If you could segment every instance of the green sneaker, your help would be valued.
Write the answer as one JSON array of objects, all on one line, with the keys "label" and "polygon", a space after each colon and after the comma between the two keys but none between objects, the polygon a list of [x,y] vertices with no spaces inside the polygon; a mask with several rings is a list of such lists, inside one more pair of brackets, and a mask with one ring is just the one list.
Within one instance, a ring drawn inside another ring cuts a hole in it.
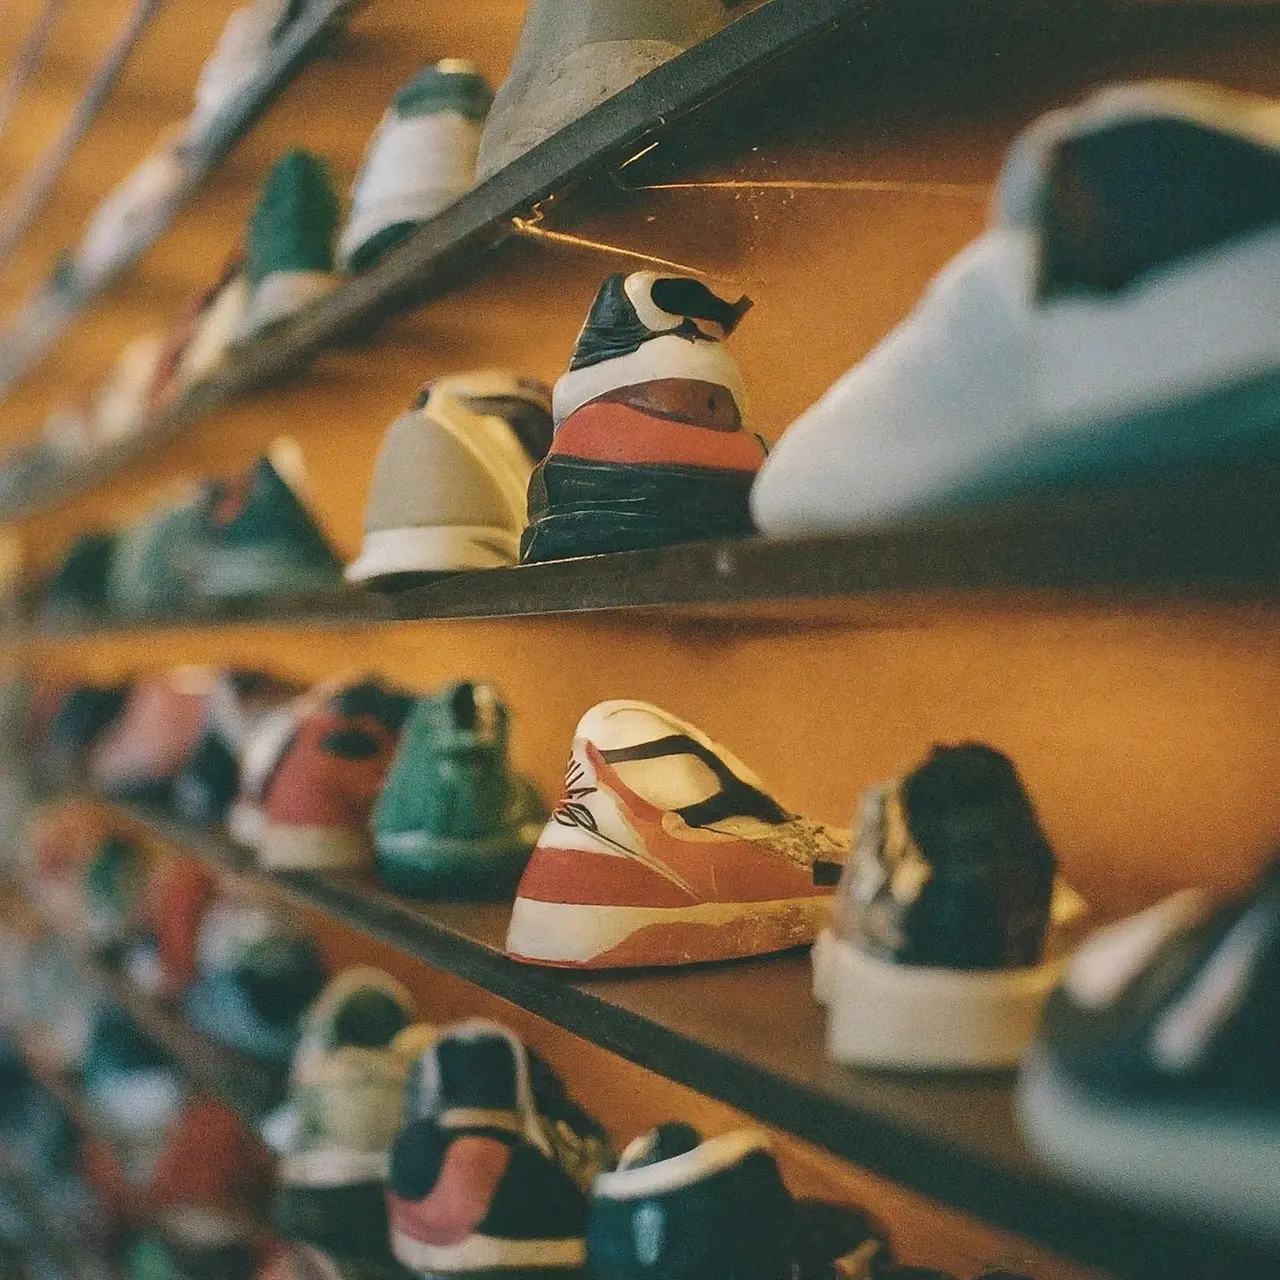
[{"label": "green sneaker", "polygon": [[397,93],[372,138],[353,191],[352,211],[339,245],[339,258],[348,272],[362,272],[419,226],[438,214],[475,185],[475,167],[483,125],[493,93],[474,65],[462,59],[446,59],[423,70]]},{"label": "green sneaker", "polygon": [[267,456],[262,458],[244,475],[226,486],[211,514],[207,545],[201,549],[199,569],[192,584],[195,597],[208,601],[326,591],[342,584],[342,564],[298,495]]},{"label": "green sneaker", "polygon": [[99,847],[85,870],[83,884],[84,903],[86,910],[85,926],[90,946],[102,953],[118,952],[125,944],[130,927],[139,911],[147,877],[146,857],[140,847],[132,841],[118,835],[110,835]]},{"label": "green sneaker", "polygon": [[511,770],[508,752],[508,712],[497,692],[488,685],[462,682],[418,700],[403,733],[397,753],[372,819],[381,880],[394,891],[414,896],[471,899],[500,897],[514,890],[545,819],[546,810],[532,782]]},{"label": "green sneaker", "polygon": [[325,162],[304,150],[295,148],[278,160],[264,181],[248,226],[245,269],[251,292],[235,340],[240,343],[269,327],[281,323],[331,291],[336,286],[333,247],[338,225],[339,205],[331,175]]}]

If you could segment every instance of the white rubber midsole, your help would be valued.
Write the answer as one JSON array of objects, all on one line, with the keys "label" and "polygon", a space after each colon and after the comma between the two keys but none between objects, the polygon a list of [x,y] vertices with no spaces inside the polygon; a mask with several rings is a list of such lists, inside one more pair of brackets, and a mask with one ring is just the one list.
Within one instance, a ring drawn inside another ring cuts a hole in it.
[{"label": "white rubber midsole", "polygon": [[1037,1030],[1044,1001],[1057,984],[1066,959],[1061,956],[1032,967],[998,970],[959,970],[903,964],[882,960],[825,930],[813,950],[815,995],[828,1007],[827,1050],[834,1060],[851,1064],[908,1069],[992,1069],[1016,1066]]},{"label": "white rubber midsole", "polygon": [[1019,1079],[1018,1102],[1022,1126],[1034,1148],[1074,1180],[1148,1208],[1197,1217],[1218,1227],[1229,1224],[1274,1246],[1280,1242],[1280,1118],[1252,1111],[1233,1116],[1220,1111],[1199,1111],[1185,1104],[1099,1099],[1067,1077],[1039,1048],[1029,1056]]},{"label": "white rubber midsole", "polygon": [[360,582],[386,575],[420,572],[449,572],[512,566],[518,562],[521,532],[486,526],[433,526],[366,531],[360,555],[344,571],[348,581]]},{"label": "white rubber midsole", "polygon": [[569,1268],[582,1266],[585,1261],[585,1241],[581,1238],[510,1240],[474,1234],[454,1245],[432,1245],[418,1240],[398,1230],[392,1230],[392,1253],[405,1266],[422,1273],[445,1273],[530,1268]]},{"label": "white rubber midsole", "polygon": [[[632,935],[647,927],[669,925],[697,925],[716,927],[763,916],[802,913],[812,920],[811,938],[827,917],[831,901],[825,896],[744,903],[708,903],[672,908],[611,906],[545,902],[522,898],[515,899],[505,947],[512,956],[557,963],[585,963],[614,949]],[[801,937],[795,946],[808,940]]]},{"label": "white rubber midsole", "polygon": [[374,859],[372,844],[366,834],[350,828],[294,826],[267,821],[263,826],[256,848],[260,865],[271,870],[328,870],[372,867]]},{"label": "white rubber midsole", "polygon": [[282,1184],[298,1187],[335,1188],[362,1183],[380,1183],[386,1179],[389,1167],[389,1154],[385,1151],[360,1151],[337,1148],[323,1148],[292,1154],[283,1158],[279,1166],[279,1177]]}]

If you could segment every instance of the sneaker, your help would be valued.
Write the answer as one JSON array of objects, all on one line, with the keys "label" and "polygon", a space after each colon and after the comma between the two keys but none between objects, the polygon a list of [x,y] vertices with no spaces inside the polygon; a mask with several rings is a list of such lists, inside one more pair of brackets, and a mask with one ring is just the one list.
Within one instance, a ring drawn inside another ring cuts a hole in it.
[{"label": "sneaker", "polygon": [[397,93],[373,136],[352,193],[352,213],[339,243],[339,257],[346,271],[362,272],[419,226],[433,218],[474,186],[476,160],[483,123],[492,99],[490,88],[472,63],[461,59],[446,59],[424,69]]},{"label": "sneaker", "polygon": [[601,287],[577,341],[568,371],[555,384],[553,405],[556,430],[547,458],[535,470],[528,492],[529,525],[521,540],[521,560],[532,561],[657,546],[696,539],[750,533],[747,495],[765,453],[761,439],[743,428],[745,397],[737,367],[721,345],[751,303],[745,298],[730,305],[694,279],[641,272],[610,276]]},{"label": "sneaker", "polygon": [[589,0],[567,7],[562,0],[533,0],[525,19],[508,78],[497,92],[480,148],[479,177],[484,180],[641,77],[725,25],[729,19],[723,0]]},{"label": "sneaker", "polygon": [[410,1069],[435,1036],[431,1028],[413,1025],[413,999],[401,984],[375,968],[353,968],[335,978],[307,1014],[291,1073],[289,1098],[284,1107],[269,1118],[263,1133],[281,1156],[275,1217],[277,1230],[286,1238],[307,1241],[338,1257],[390,1263],[385,1187],[390,1149],[403,1117],[406,1085]]},{"label": "sneaker", "polygon": [[901,780],[870,789],[863,798],[853,852],[842,877],[832,921],[814,951],[815,995],[828,1006],[827,1052],[838,1061],[880,1067],[923,1069],[989,1069],[1016,1065],[1035,1030],[1042,1004],[1059,976],[1064,957],[1062,939],[1050,936],[1055,915],[1062,930],[1078,919],[1084,904],[1066,887],[1055,893],[1056,859],[1014,765],[1004,754],[984,744],[935,747],[926,761]]},{"label": "sneaker", "polygon": [[388,1194],[392,1252],[403,1265],[423,1276],[516,1270],[545,1274],[580,1271],[585,1255],[586,1192],[608,1156],[607,1139],[588,1117],[568,1101],[554,1076],[504,1027],[477,1019],[448,1028],[421,1058],[410,1078],[404,1125],[393,1146]]},{"label": "sneaker", "polygon": [[133,695],[129,687],[123,684],[115,687],[82,686],[71,689],[59,703],[35,758],[36,769],[44,779],[56,784],[69,785],[81,781],[85,765],[101,742],[112,734],[119,723]]},{"label": "sneaker", "polygon": [[45,585],[41,605],[43,619],[56,624],[71,625],[90,623],[101,620],[108,612],[108,581],[115,544],[115,536],[109,532],[94,531],[80,534]]},{"label": "sneaker", "polygon": [[324,988],[325,976],[321,959],[312,938],[288,926],[265,908],[226,897],[216,900],[203,916],[197,939],[198,980],[184,993],[183,1003],[188,1016],[198,1028],[221,1043],[240,1050],[269,1064],[287,1067],[297,1049],[303,1015]]},{"label": "sneaker", "polygon": [[137,925],[126,946],[123,968],[128,979],[143,991],[166,1000],[176,1000],[197,977],[197,948],[200,925],[217,892],[217,880],[210,871],[194,859],[173,857],[163,861],[150,873],[140,907]]},{"label": "sneaker", "polygon": [[112,835],[112,826],[106,811],[91,803],[59,803],[37,808],[27,829],[22,858],[29,872],[26,889],[39,913],[58,933],[70,937],[82,936],[85,911],[83,891],[85,872],[97,852]]},{"label": "sneaker", "polygon": [[473,1018],[449,1025],[420,1057],[411,1072],[405,1102],[406,1135],[418,1122],[449,1130],[470,1124],[480,1114],[489,1126],[518,1134],[549,1158],[585,1195],[599,1174],[613,1165],[614,1153],[610,1139],[599,1123],[571,1099],[556,1071],[506,1027],[489,1019]]},{"label": "sneaker", "polygon": [[942,270],[907,320],[791,426],[760,473],[751,501],[760,530],[782,536],[850,531],[895,520],[994,504],[1039,492],[1135,478],[1256,449],[1274,435],[1273,387],[1280,375],[1271,282],[1280,263],[1280,148],[1275,101],[1192,84],[1156,82],[1110,87],[1075,109],[1050,113],[1016,140],[1004,163],[989,229]]},{"label": "sneaker", "polygon": [[162,807],[170,803],[172,785],[199,742],[208,714],[215,673],[207,667],[184,667],[140,680],[131,688],[121,715],[96,743],[89,756],[89,773],[95,785],[114,797]]},{"label": "sneaker", "polygon": [[303,149],[293,149],[277,161],[265,179],[249,223],[246,254],[246,274],[251,291],[235,339],[239,344],[296,314],[332,291],[338,282],[334,272],[334,245],[339,213],[337,196],[327,165]]},{"label": "sneaker", "polygon": [[634,1280],[661,1274],[664,1280],[789,1280],[792,1275],[794,1204],[783,1182],[765,1133],[743,1129],[705,1140],[688,1124],[667,1122],[632,1142],[624,1151],[616,1170],[602,1174],[595,1183],[587,1227],[587,1267],[594,1280]]},{"label": "sneaker", "polygon": [[369,867],[374,862],[369,819],[389,768],[403,727],[413,706],[413,697],[369,678],[339,691],[304,721],[276,765],[265,792],[265,821],[257,847],[262,866],[275,870],[330,870]]},{"label": "sneaker", "polygon": [[290,442],[279,442],[272,455],[259,459],[250,471],[225,487],[211,513],[208,545],[204,548],[193,584],[194,598],[204,602],[327,591],[341,584],[341,563],[300,496],[283,473],[290,472],[296,486],[304,483],[300,459],[295,456]]},{"label": "sneaker", "polygon": [[247,1280],[254,1267],[257,1209],[269,1193],[273,1173],[267,1152],[245,1127],[234,1110],[209,1098],[196,1098],[185,1104],[167,1131],[164,1146],[146,1190],[146,1202],[153,1212],[151,1225],[176,1260],[183,1275],[193,1280]]},{"label": "sneaker", "polygon": [[1280,1242],[1276,1171],[1280,1166],[1280,1078],[1276,1072],[1275,1035],[1280,1009],[1280,862],[1273,862],[1248,893],[1215,907],[1200,892],[1186,891],[1092,936],[1073,958],[1060,988],[1048,1002],[1039,1040],[1025,1063],[1019,1087],[1021,1121],[1031,1145],[1061,1172],[1086,1186],[1151,1210],[1231,1230],[1274,1250]]},{"label": "sneaker", "polygon": [[545,456],[551,437],[551,392],[542,383],[497,370],[484,370],[436,380],[425,389],[413,409],[393,422],[382,441],[370,486],[361,556],[346,569],[347,579],[395,589],[418,575],[515,565],[526,520],[527,492],[534,465]]},{"label": "sneaker", "polygon": [[101,443],[111,443],[134,434],[146,419],[149,390],[155,382],[164,342],[158,334],[146,333],[128,343],[121,352],[107,378],[95,395],[91,412],[94,433]]},{"label": "sneaker", "polygon": [[5,983],[5,992],[26,1026],[28,1047],[53,1070],[60,1073],[72,1070],[84,1060],[91,1047],[104,1007],[94,986],[85,982],[82,967],[61,936],[46,932],[28,945],[11,980]]},{"label": "sneaker", "polygon": [[496,690],[487,685],[461,681],[434,695],[417,700],[372,815],[380,879],[395,892],[412,896],[474,900],[507,897],[515,888],[547,815],[533,782],[511,770],[508,749],[508,711]]},{"label": "sneaker", "polygon": [[181,818],[197,825],[214,826],[222,822],[238,791],[240,759],[249,738],[263,720],[299,693],[297,685],[263,672],[234,670],[222,673],[215,681],[201,738],[173,784],[173,807]]},{"label": "sneaker", "polygon": [[601,968],[684,964],[764,954],[811,943],[827,917],[835,874],[848,855],[848,834],[785,811],[741,761],[693,727],[652,705],[636,701],[608,701],[593,707],[578,724],[562,795],[542,833],[518,889],[507,939],[507,954],[521,961],[569,967]]},{"label": "sneaker", "polygon": [[85,869],[83,884],[84,928],[89,946],[97,953],[110,957],[118,954],[134,931],[143,903],[148,871],[146,855],[136,842],[118,833],[112,833],[101,843]]}]

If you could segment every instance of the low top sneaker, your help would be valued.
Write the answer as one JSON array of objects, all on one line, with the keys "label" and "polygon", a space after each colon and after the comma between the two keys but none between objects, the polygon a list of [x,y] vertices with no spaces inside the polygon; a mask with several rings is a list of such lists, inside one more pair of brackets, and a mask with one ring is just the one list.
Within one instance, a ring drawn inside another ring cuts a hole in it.
[{"label": "low top sneaker", "polygon": [[848,834],[792,814],[779,805],[747,767],[691,725],[648,703],[612,700],[593,707],[578,724],[562,795],[541,835],[517,892],[506,947],[514,959],[550,965],[596,968],[674,965],[763,954],[811,943],[827,916],[832,885],[848,853]]},{"label": "low top sneaker", "polygon": [[412,696],[369,678],[338,691],[302,722],[288,747],[278,759],[265,790],[263,809],[265,818],[257,848],[262,865],[275,870],[328,870],[367,867],[373,862],[373,848],[369,829],[372,810],[392,761],[401,732],[414,703]]},{"label": "low top sneaker", "polygon": [[1197,85],[1157,82],[1116,86],[1031,125],[1008,152],[987,231],[938,274],[911,315],[789,428],[761,472],[752,496],[752,512],[762,532],[784,536],[838,532],[1007,501],[1024,495],[1165,474],[1172,468],[1274,450],[1280,363],[1273,282],[1280,264],[1280,109],[1275,101]]},{"label": "low top sneaker", "polygon": [[552,435],[551,390],[539,382],[498,370],[483,370],[439,379],[427,386],[413,409],[389,426],[376,461],[367,503],[362,555],[345,570],[347,579],[395,589],[417,575],[515,565],[526,518],[528,484],[535,464],[545,456]]},{"label": "low top sneaker", "polygon": [[166,408],[181,394],[214,372],[226,355],[248,298],[248,284],[244,274],[241,255],[237,252],[230,257],[212,285],[190,303],[183,317],[167,337],[158,360],[149,399],[150,408],[158,410]]},{"label": "low top sneaker", "polygon": [[336,977],[306,1015],[291,1073],[289,1099],[270,1119],[263,1132],[281,1156],[275,1222],[283,1237],[310,1242],[339,1257],[391,1263],[384,1185],[389,1167],[389,1151],[401,1124],[409,1070],[434,1037],[432,1028],[413,1025],[413,1002],[405,987],[377,969],[353,968]]},{"label": "low top sneaker", "polygon": [[223,672],[213,686],[207,718],[200,741],[173,784],[173,804],[180,817],[203,826],[221,823],[239,788],[239,761],[248,740],[259,724],[298,693],[298,686],[266,673],[244,670]]},{"label": "low top sneaker", "polygon": [[462,682],[417,701],[372,815],[380,878],[394,891],[413,896],[476,899],[507,896],[515,888],[547,815],[533,782],[512,771],[508,750],[508,710],[496,690],[485,684]]},{"label": "low top sneaker", "polygon": [[764,1133],[743,1129],[705,1140],[690,1125],[668,1122],[632,1142],[623,1153],[617,1169],[597,1178],[590,1207],[587,1237],[587,1269],[594,1280],[635,1280],[660,1275],[666,1280],[792,1280],[794,1207]]},{"label": "low top sneaker", "polygon": [[100,620],[108,611],[108,583],[115,546],[115,536],[109,532],[95,531],[80,534],[44,587],[41,609],[44,618],[54,623],[73,624]]},{"label": "low top sneaker", "polygon": [[508,78],[498,90],[482,139],[478,166],[481,181],[500,170],[542,141],[657,67],[726,24],[729,18],[722,0],[534,0],[528,9]]},{"label": "low top sneaker", "polygon": [[246,274],[251,291],[235,339],[240,343],[285,320],[332,291],[336,284],[333,247],[338,223],[338,200],[330,174],[324,162],[300,148],[284,154],[267,176],[250,219],[246,252]]},{"label": "low top sneaker", "polygon": [[422,1275],[509,1271],[578,1272],[583,1262],[587,1191],[612,1154],[603,1131],[567,1098],[557,1077],[509,1031],[498,1024],[477,1019],[447,1027],[411,1072],[404,1125],[393,1147],[388,1197],[393,1253],[401,1263]]},{"label": "low top sneaker", "polygon": [[863,798],[857,837],[838,892],[832,922],[814,951],[815,995],[829,1006],[828,1051],[839,1061],[886,1067],[934,1069],[996,1068],[1016,1065],[1036,1028],[1041,1006],[1060,974],[1065,952],[1050,931],[1055,919],[1065,929],[1083,911],[1080,899],[1064,886],[1055,893],[1056,860],[1015,767],[1003,753],[980,743],[934,748],[927,760],[901,780],[870,789]]},{"label": "low top sneaker", "polygon": [[1228,1228],[1274,1251],[1280,1244],[1280,1075],[1276,1068],[1276,1039],[1280,1018],[1280,862],[1273,862],[1249,892],[1218,906],[1196,891],[1182,892],[1127,920],[1101,929],[1077,951],[1058,990],[1048,1002],[1039,1041],[1025,1063],[1020,1083],[1021,1122],[1033,1147],[1072,1179],[1145,1208]]},{"label": "low top sneaker", "polygon": [[436,215],[474,186],[476,160],[483,122],[492,99],[490,88],[472,63],[459,59],[446,59],[424,69],[397,93],[373,136],[352,193],[352,213],[340,241],[339,254],[344,267],[351,272],[363,271],[420,225]]},{"label": "low top sneaker", "polygon": [[323,592],[341,584],[341,563],[299,494],[283,473],[290,470],[295,484],[303,483],[300,463],[282,443],[270,455],[259,459],[249,471],[226,486],[212,510],[208,538],[192,588],[197,600],[222,601],[248,597]]},{"label": "low top sneaker", "polygon": [[746,298],[728,304],[695,279],[639,272],[609,276],[601,287],[579,335],[568,371],[556,382],[553,398],[555,433],[547,458],[536,468],[528,492],[529,526],[522,537],[521,560],[535,561],[751,533],[746,498],[766,452],[761,439],[744,428],[745,398],[738,369],[722,345],[750,304]]},{"label": "low top sneaker", "polygon": [[271,1064],[286,1067],[296,1050],[304,1014],[323,989],[325,978],[322,962],[314,942],[263,908],[225,897],[215,902],[202,919],[197,941],[198,981],[185,992],[184,1005],[191,1020],[209,1036]]},{"label": "low top sneaker", "polygon": [[218,883],[211,872],[194,859],[172,857],[163,861],[149,875],[135,930],[126,947],[123,969],[132,983],[148,993],[170,1000],[177,998],[197,977],[197,941],[202,920],[216,893]]},{"label": "low top sneaker", "polygon": [[94,747],[89,760],[90,774],[95,784],[111,795],[161,806],[169,802],[172,784],[199,741],[207,717],[215,673],[208,667],[185,667],[141,680],[132,688],[120,717]]}]

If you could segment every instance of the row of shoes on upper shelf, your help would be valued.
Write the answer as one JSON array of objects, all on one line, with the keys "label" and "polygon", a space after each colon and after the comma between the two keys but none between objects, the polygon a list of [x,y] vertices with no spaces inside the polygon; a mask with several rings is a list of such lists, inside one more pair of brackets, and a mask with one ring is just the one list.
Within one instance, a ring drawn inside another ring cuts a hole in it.
[{"label": "row of shoes on upper shelf", "polygon": [[[588,1273],[619,1280],[753,1277],[759,1280],[946,1280],[944,1273],[897,1265],[884,1228],[854,1207],[793,1201],[782,1181],[765,1134],[742,1130],[705,1140],[685,1123],[664,1123],[616,1157],[606,1131],[571,1099],[553,1070],[505,1027],[477,1018],[437,1030],[414,1022],[414,1003],[404,986],[375,969],[348,969],[325,985],[323,966],[311,941],[240,886],[222,885],[196,862],[149,853],[114,828],[101,809],[75,804],[40,812],[24,855],[27,891],[59,934],[28,942],[7,985],[28,1038],[58,1071],[79,1066],[84,1092],[118,1142],[124,1175],[159,1211],[150,1251],[169,1250],[182,1273],[228,1280],[253,1270],[252,1223],[271,1171],[224,1107],[187,1095],[177,1070],[129,1019],[85,984],[71,950],[98,956],[149,997],[175,1000],[200,1032],[290,1072],[287,1097],[261,1128],[279,1158],[273,1220],[279,1236],[321,1249],[341,1267],[356,1263],[423,1274]],[[305,1254],[290,1247],[260,1263],[262,1275],[309,1275]],[[33,1040],[31,1025],[43,1025],[46,1041]]]},{"label": "row of shoes on upper shelf", "polygon": [[1057,875],[1055,857],[1012,761],[984,743],[938,746],[911,772],[864,795],[855,834],[810,820],[779,804],[747,766],[692,725],[649,703],[611,700],[591,708],[577,725],[562,793],[548,815],[534,786],[510,766],[508,712],[494,689],[467,681],[420,698],[372,679],[321,686],[295,697],[270,678],[223,674],[186,669],[120,689],[46,690],[30,702],[26,739],[54,772],[74,773],[83,760],[104,791],[172,807],[189,820],[226,824],[267,870],[375,871],[392,891],[445,901],[514,897],[505,948],[515,961],[571,969],[677,966],[758,955],[813,943],[814,996],[828,1009],[827,1050],[837,1061],[891,1071],[1022,1069],[1022,1116],[1030,1140],[1070,1174],[1150,1206],[1218,1219],[1274,1245],[1280,1238],[1274,1177],[1280,1108],[1272,1062],[1280,954],[1280,864],[1272,865],[1249,892],[1221,904],[1188,890],[1080,944],[1084,902]]},{"label": "row of shoes on upper shelf", "polygon": [[[1280,144],[1275,101],[1198,85],[1155,82],[1117,86],[1039,120],[1014,141],[998,182],[988,230],[941,271],[910,317],[789,428],[771,455],[750,429],[741,377],[722,345],[748,304],[722,300],[694,279],[651,272],[611,277],[601,289],[553,398],[553,439],[512,441],[503,415],[423,405],[417,423],[392,432],[375,478],[362,576],[511,563],[514,531],[523,559],[544,559],[761,530],[776,535],[847,531],[1088,484],[1110,485],[1208,463],[1229,465],[1267,457],[1273,437],[1272,391],[1280,361],[1274,337]],[[231,332],[214,301],[206,325],[215,353]],[[375,144],[361,189],[376,187],[379,147]],[[511,470],[529,472],[527,514]],[[418,474],[437,463],[448,480]]]}]

